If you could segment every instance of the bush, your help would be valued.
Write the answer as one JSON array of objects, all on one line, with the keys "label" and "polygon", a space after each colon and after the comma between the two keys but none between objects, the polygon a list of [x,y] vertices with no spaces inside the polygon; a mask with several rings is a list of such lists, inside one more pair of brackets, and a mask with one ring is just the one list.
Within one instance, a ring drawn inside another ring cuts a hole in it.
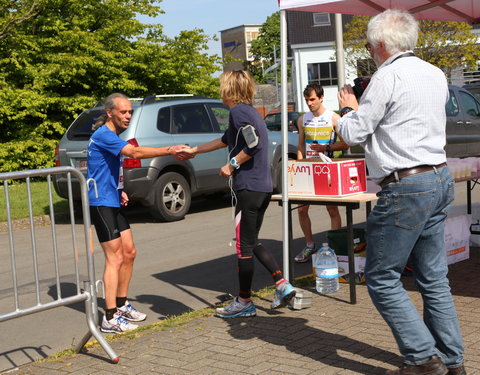
[{"label": "bush", "polygon": [[31,140],[13,141],[0,144],[0,172],[9,172],[33,169],[53,167],[55,163],[54,160],[54,150],[58,141],[43,139],[38,139],[36,140]]}]

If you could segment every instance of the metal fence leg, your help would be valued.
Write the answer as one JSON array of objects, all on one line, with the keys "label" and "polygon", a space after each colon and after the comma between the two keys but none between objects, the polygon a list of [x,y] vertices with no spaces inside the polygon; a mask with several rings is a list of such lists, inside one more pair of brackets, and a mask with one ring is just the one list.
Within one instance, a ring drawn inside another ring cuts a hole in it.
[{"label": "metal fence leg", "polygon": [[92,295],[96,298],[96,294],[92,288],[95,288],[87,281],[85,281],[85,288],[86,290],[90,288],[90,292],[84,292],[89,296],[85,302],[86,310],[86,317],[89,331],[76,346],[73,350],[78,354],[84,346],[93,335],[100,344],[107,354],[111,359],[113,363],[118,363],[120,358],[114,351],[109,344],[105,339],[100,331],[97,326],[98,322],[98,315],[94,308],[96,309],[96,301],[93,300]]}]

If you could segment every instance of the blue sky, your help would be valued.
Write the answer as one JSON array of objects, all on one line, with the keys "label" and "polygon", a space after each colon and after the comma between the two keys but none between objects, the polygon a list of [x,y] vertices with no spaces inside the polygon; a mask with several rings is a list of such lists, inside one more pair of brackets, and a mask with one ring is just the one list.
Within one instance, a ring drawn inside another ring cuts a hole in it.
[{"label": "blue sky", "polygon": [[[206,34],[221,36],[218,31],[245,24],[263,24],[268,16],[279,10],[277,0],[167,0],[163,0],[160,4],[160,8],[166,12],[154,19],[155,21],[163,25],[163,30],[165,34],[171,37],[178,35],[180,30],[190,30],[196,28],[202,28]],[[220,41],[209,43],[210,48],[209,53],[221,55],[221,50]]]}]

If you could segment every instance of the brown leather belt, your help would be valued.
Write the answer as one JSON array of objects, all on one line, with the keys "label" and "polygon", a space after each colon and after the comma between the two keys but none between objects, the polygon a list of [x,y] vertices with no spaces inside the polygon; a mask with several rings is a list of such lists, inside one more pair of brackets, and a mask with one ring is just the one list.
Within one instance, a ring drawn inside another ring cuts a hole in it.
[{"label": "brown leather belt", "polygon": [[388,184],[399,179],[399,180],[408,176],[425,172],[430,171],[434,168],[439,168],[443,167],[447,165],[447,163],[442,163],[437,165],[422,165],[411,168],[398,170],[392,173],[383,179],[379,184],[382,188]]}]

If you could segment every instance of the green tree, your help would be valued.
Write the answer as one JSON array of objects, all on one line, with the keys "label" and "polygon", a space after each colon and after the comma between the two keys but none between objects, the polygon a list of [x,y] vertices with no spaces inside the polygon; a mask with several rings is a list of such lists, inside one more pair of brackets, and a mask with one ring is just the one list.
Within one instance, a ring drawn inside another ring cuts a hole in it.
[{"label": "green tree", "polygon": [[[480,59],[480,49],[477,41],[477,37],[472,31],[472,27],[466,23],[456,22],[445,22],[426,20],[419,20],[420,33],[418,42],[414,52],[419,57],[429,62],[443,70],[448,77],[454,68],[474,69]],[[370,18],[365,16],[354,16],[352,20],[346,27],[346,31],[343,36],[344,42],[344,47],[347,52],[345,55],[345,59],[348,64],[352,66],[356,66],[358,75],[367,76],[373,74],[376,69],[375,63],[371,60],[369,55],[365,48],[367,24]]]},{"label": "green tree", "polygon": [[[206,54],[207,43],[210,39],[202,30],[182,31],[176,38],[169,38],[162,34],[162,25],[143,24],[135,17],[139,14],[153,17],[163,12],[154,0],[23,0],[16,1],[0,0],[0,41],[0,172],[54,166],[54,149],[59,139],[76,115],[110,93],[118,91],[135,97],[158,93],[164,94],[193,93],[208,96],[217,96],[217,80],[211,76],[220,67],[220,57]],[[28,13],[26,8],[35,10]]]},{"label": "green tree", "polygon": [[[264,78],[264,71],[275,63],[274,59],[275,55],[274,49],[276,48],[276,55],[278,60],[280,57],[280,12],[276,12],[267,18],[260,29],[258,38],[252,41],[251,44],[250,52],[254,58],[252,62],[247,62],[247,68],[251,73],[257,83],[270,83],[275,80],[274,72]],[[280,69],[278,69],[278,80],[280,76]]]},{"label": "green tree", "polygon": [[42,11],[43,5],[43,0],[20,0],[18,1],[0,0],[0,40],[5,39],[9,33],[19,25],[37,16]]}]

